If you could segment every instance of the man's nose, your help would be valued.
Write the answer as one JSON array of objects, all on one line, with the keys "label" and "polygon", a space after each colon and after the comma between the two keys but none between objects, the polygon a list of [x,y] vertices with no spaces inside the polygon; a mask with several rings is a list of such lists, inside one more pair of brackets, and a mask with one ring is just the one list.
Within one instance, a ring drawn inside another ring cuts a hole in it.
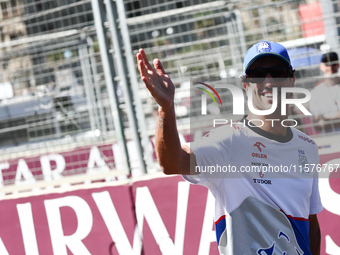
[{"label": "man's nose", "polygon": [[266,87],[272,88],[274,84],[274,81],[272,77],[268,72],[266,76],[266,77],[263,83]]}]

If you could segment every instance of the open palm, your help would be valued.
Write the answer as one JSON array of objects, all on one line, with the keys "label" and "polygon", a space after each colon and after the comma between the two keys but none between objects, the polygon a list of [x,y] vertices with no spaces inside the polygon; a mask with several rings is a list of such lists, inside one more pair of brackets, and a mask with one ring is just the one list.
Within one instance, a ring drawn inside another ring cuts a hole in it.
[{"label": "open palm", "polygon": [[154,69],[150,64],[143,49],[140,49],[137,55],[138,67],[142,79],[147,88],[158,104],[165,110],[169,109],[173,106],[174,98],[175,88],[169,76],[165,71],[159,59],[154,59],[153,63],[154,65]]}]

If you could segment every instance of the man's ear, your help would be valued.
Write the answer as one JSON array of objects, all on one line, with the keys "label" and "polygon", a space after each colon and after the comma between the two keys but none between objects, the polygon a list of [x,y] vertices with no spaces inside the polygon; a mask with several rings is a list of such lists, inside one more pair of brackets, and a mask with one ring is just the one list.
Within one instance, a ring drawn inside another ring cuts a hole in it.
[{"label": "man's ear", "polygon": [[249,84],[245,82],[244,81],[242,85],[245,91],[248,91]]},{"label": "man's ear", "polygon": [[320,63],[320,66],[319,67],[323,74],[324,72],[325,74],[327,67],[324,63]]},{"label": "man's ear", "polygon": [[291,87],[293,87],[295,86],[295,76],[294,76],[290,79],[291,85],[290,83]]}]

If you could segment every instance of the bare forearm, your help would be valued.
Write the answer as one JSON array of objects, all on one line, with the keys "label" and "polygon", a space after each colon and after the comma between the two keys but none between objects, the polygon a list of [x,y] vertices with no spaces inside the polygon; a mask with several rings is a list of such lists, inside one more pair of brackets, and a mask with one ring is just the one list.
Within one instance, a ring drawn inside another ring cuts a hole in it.
[{"label": "bare forearm", "polygon": [[163,172],[166,174],[188,174],[190,163],[190,155],[182,149],[180,142],[177,128],[176,123],[176,118],[174,108],[173,106],[166,110],[160,107],[155,139],[156,145],[156,151],[158,160]]},{"label": "bare forearm", "polygon": [[320,229],[317,234],[316,232],[314,237],[310,239],[310,246],[311,254],[314,255],[320,255],[320,246],[321,240]]},{"label": "bare forearm", "polygon": [[320,255],[320,254],[321,234],[319,224],[316,215],[311,215],[309,219],[310,223],[309,237],[310,241],[310,250],[312,255]]},{"label": "bare forearm", "polygon": [[169,76],[165,71],[161,63],[158,59],[154,59],[153,63],[155,69],[152,68],[143,49],[140,49],[137,55],[138,67],[143,82],[160,107],[159,108],[159,116],[156,131],[156,151],[159,162],[162,169],[165,174],[190,174],[190,161],[191,159],[196,162],[194,155],[188,146],[181,147],[177,129],[175,112],[173,103],[174,101],[174,97],[175,87]]}]

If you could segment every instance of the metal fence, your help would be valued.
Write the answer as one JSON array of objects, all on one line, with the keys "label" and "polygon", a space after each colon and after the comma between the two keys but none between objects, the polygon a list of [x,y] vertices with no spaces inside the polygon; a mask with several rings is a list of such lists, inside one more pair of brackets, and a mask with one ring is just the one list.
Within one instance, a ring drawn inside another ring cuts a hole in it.
[{"label": "metal fence", "polygon": [[[260,40],[269,40],[281,43],[288,48],[295,70],[296,86],[312,90],[323,78],[319,66],[322,53],[329,51],[339,51],[339,36],[338,32],[339,16],[338,1],[286,1],[173,1],[153,6],[146,1],[138,1],[139,9],[131,9],[131,5],[136,5],[136,1],[125,1],[127,12],[131,45],[135,52],[142,46],[150,59],[157,58],[161,59],[165,68],[177,85],[177,114],[179,119],[189,115],[184,106],[189,105],[188,100],[189,95],[184,92],[188,90],[189,79],[197,80],[204,79],[214,84],[219,82],[240,85],[241,81],[239,77],[243,71],[243,58],[247,49]],[[306,117],[296,109],[291,109],[291,116],[299,122],[298,128],[312,136],[323,136],[330,135],[320,130],[316,130],[312,118]],[[223,110],[226,115],[230,115],[232,110],[232,103],[230,93],[221,91],[226,106]],[[191,106],[198,107],[190,109],[191,113],[200,111],[199,105],[191,102]],[[328,121],[333,132],[339,120]]]},{"label": "metal fence", "polygon": [[[268,40],[280,42],[288,48],[296,73],[296,85],[311,90],[323,78],[319,68],[321,54],[328,50],[339,52],[339,2],[330,0],[314,1],[269,0],[237,1],[179,0],[174,1],[152,0],[122,0],[110,1],[84,0],[46,1],[16,0],[8,1],[0,0],[0,84],[0,163],[4,185],[19,185],[31,178],[32,187],[38,186],[36,180],[55,181],[54,185],[104,179],[110,180],[138,174],[156,167],[151,142],[156,126],[157,106],[138,78],[134,54],[143,47],[150,59],[159,58],[177,87],[175,99],[178,125],[181,134],[186,138],[190,130],[189,112],[200,111],[200,107],[190,109],[190,79],[208,79],[212,82],[240,83],[238,76],[243,72],[242,63],[246,50],[258,40]],[[338,120],[328,121],[334,132],[327,133],[316,129],[312,119],[292,109],[292,117],[299,121],[298,128],[315,138],[336,135],[335,128]],[[44,169],[41,154],[72,156],[64,161],[56,156],[48,158],[50,166]],[[221,95],[228,103],[224,110],[227,115],[231,113],[230,93],[225,92]],[[81,174],[82,178],[60,182],[67,175]],[[87,177],[86,174],[97,168],[102,169],[97,177]],[[68,172],[58,169],[58,161],[65,168]]]},{"label": "metal fence", "polygon": [[[93,27],[93,18],[91,5],[90,1],[63,1],[1,1],[2,13],[0,54],[1,52],[1,72],[0,77],[2,89],[4,93],[1,99],[1,149],[12,148],[18,150],[17,146],[52,139],[62,139],[69,135],[80,134],[97,129],[105,133],[113,129],[107,125],[109,115],[104,113],[108,105],[103,78],[99,49],[96,40],[96,33]],[[103,104],[98,108],[98,103]]]}]

